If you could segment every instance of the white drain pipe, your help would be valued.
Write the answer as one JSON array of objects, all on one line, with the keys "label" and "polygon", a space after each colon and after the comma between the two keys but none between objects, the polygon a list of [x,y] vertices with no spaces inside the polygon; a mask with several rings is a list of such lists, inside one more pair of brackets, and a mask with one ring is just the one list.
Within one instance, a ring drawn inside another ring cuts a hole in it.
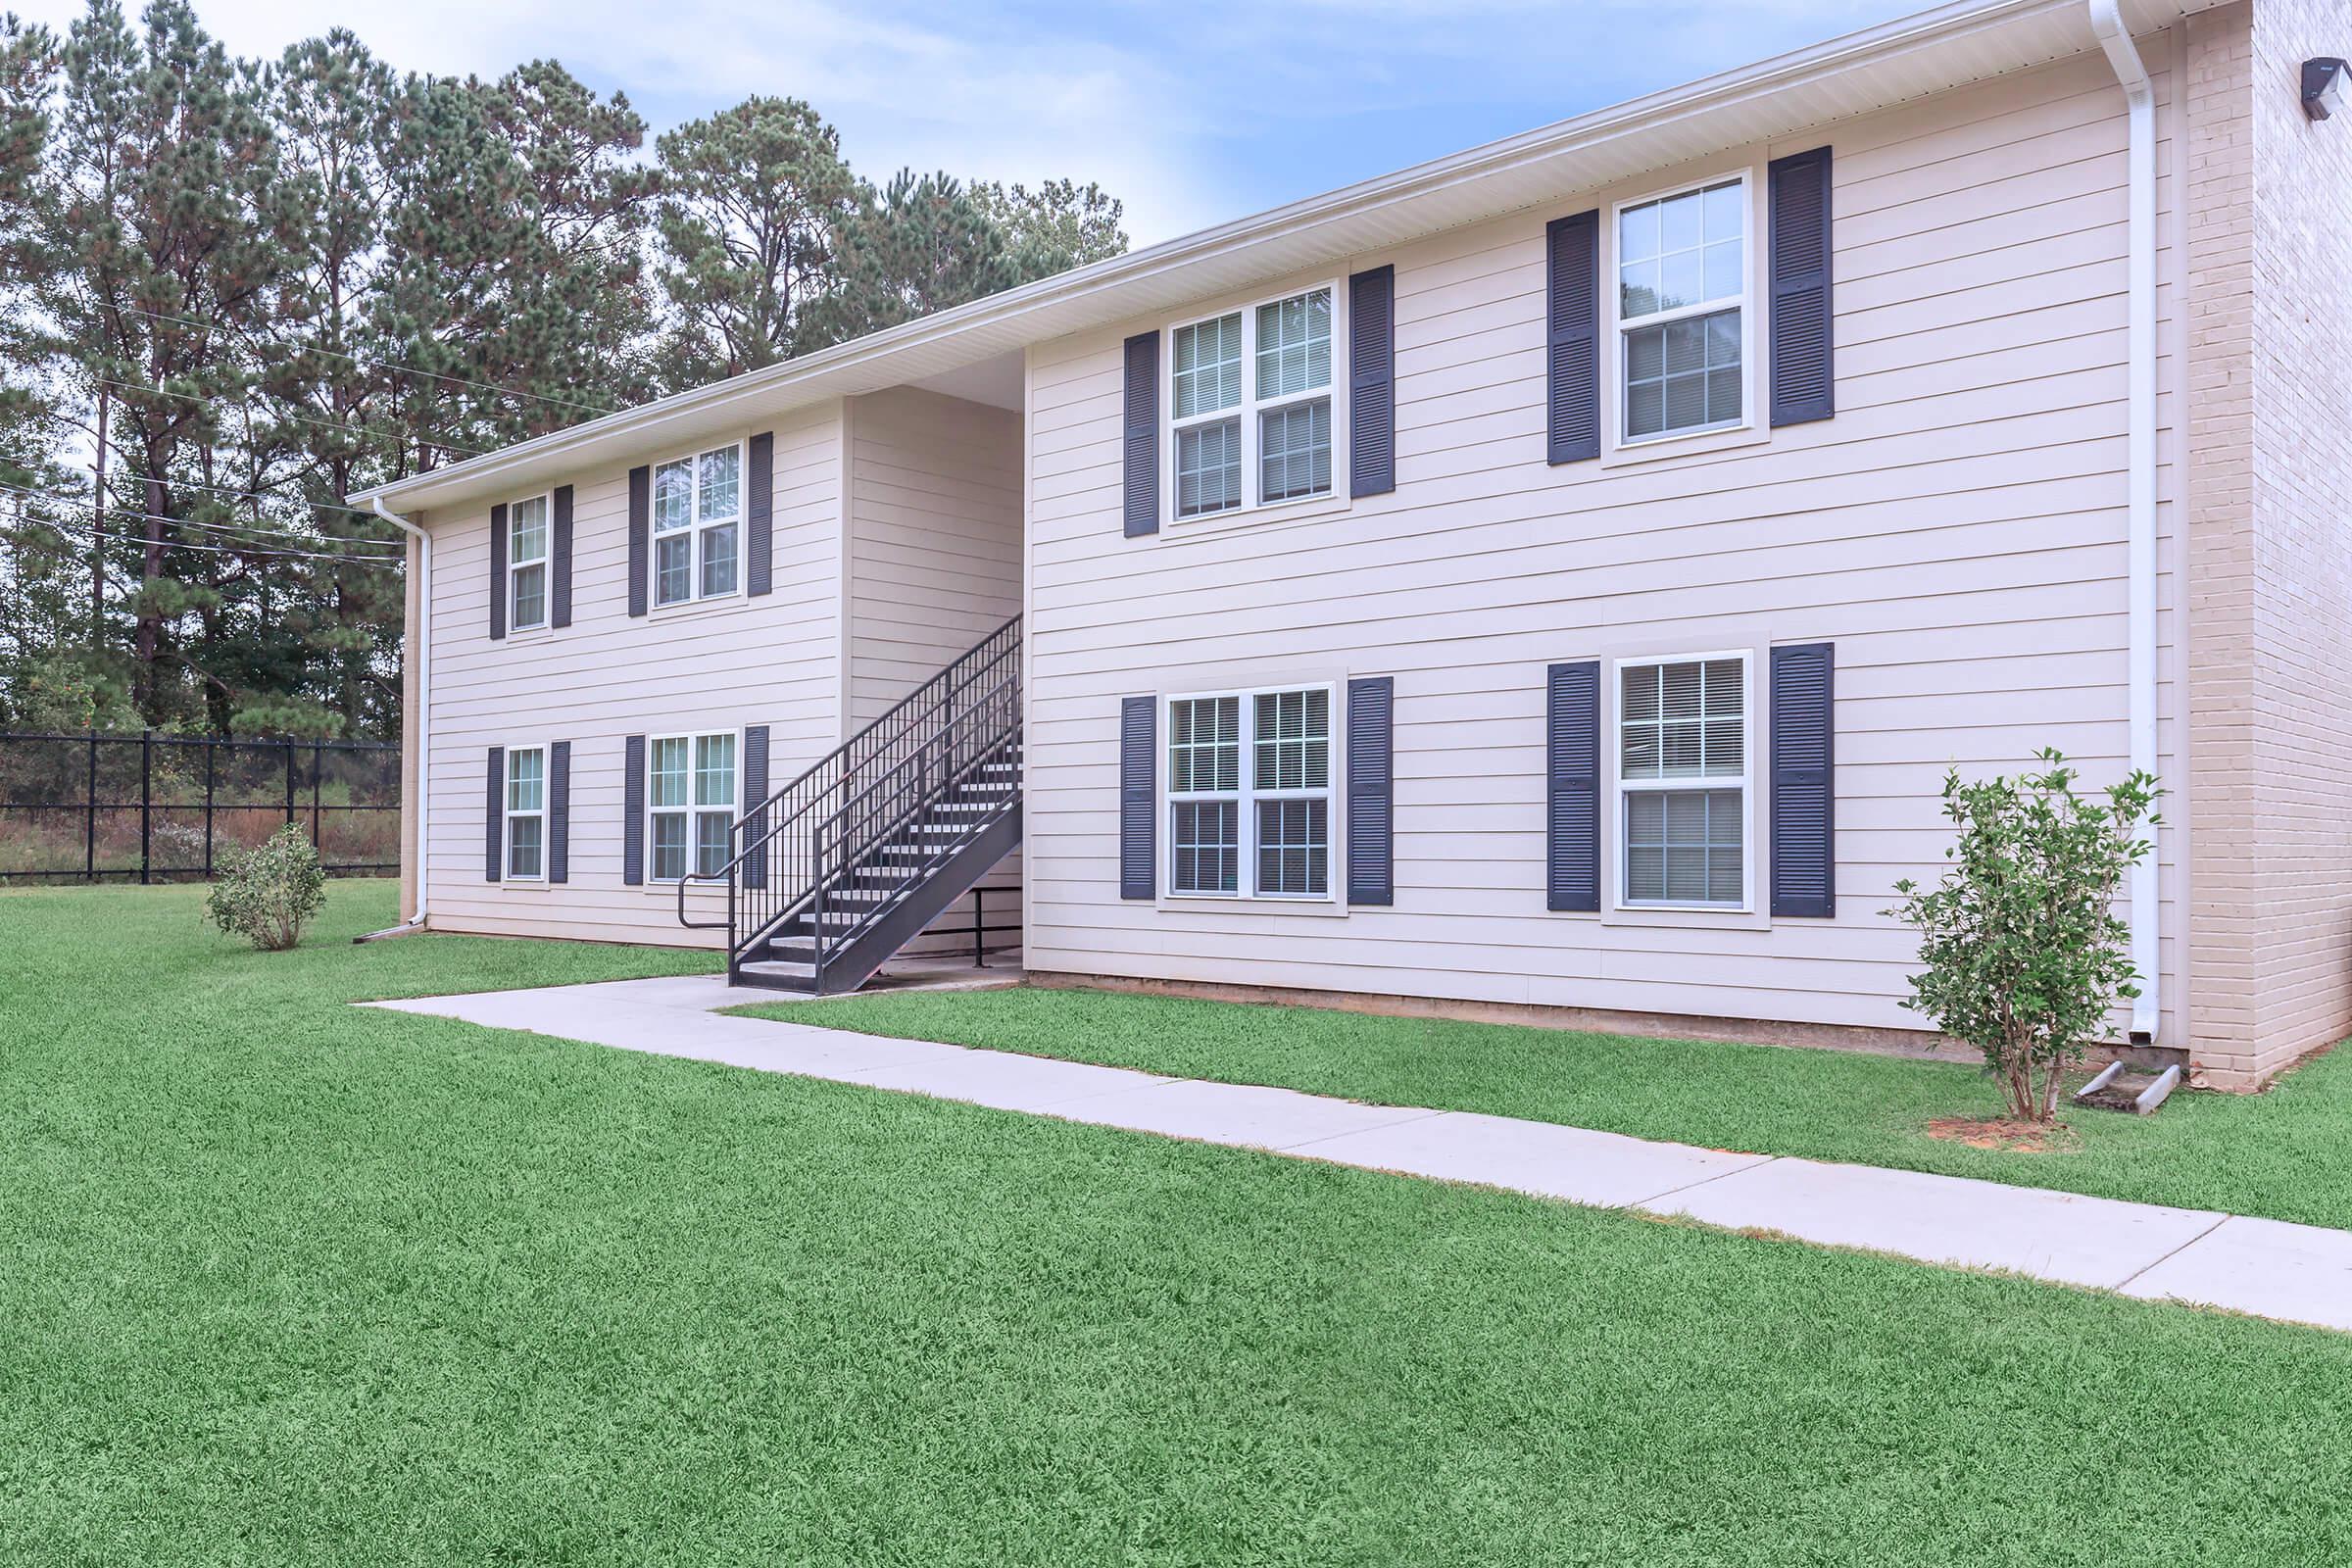
[{"label": "white drain pipe", "polygon": [[420,926],[426,921],[429,866],[428,838],[429,788],[426,784],[430,751],[431,543],[429,534],[422,528],[386,508],[380,499],[370,498],[373,513],[417,542],[417,623],[409,629],[410,646],[416,661],[417,751],[416,775],[416,899],[415,912],[393,929]]},{"label": "white drain pipe", "polygon": [[[2125,93],[2128,111],[2128,705],[2131,767],[2152,773],[2156,770],[2156,411],[2155,135],[2153,84],[2115,0],[2087,0],[2090,25]],[[2155,1044],[2160,1020],[2159,870],[2154,853],[2131,872],[2129,892],[2132,959],[2143,992],[2132,1005],[2132,1030],[2135,1039]]]}]

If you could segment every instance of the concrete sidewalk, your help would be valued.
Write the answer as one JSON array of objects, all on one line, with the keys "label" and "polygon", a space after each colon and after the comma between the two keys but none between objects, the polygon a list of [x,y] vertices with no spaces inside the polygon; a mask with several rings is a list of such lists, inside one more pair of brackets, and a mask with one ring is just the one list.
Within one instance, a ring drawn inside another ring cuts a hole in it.
[{"label": "concrete sidewalk", "polygon": [[1485,1114],[1370,1105],[1280,1089],[1165,1078],[1130,1070],[717,1014],[714,1008],[776,998],[771,992],[728,988],[719,977],[686,977],[366,1004],[635,1051],[859,1084],[1407,1175],[1486,1185],[1595,1206],[1625,1207],[1951,1265],[2004,1269],[2042,1279],[2352,1331],[2352,1233],[2215,1212],[2179,1209],[1945,1176],[1702,1149]]}]

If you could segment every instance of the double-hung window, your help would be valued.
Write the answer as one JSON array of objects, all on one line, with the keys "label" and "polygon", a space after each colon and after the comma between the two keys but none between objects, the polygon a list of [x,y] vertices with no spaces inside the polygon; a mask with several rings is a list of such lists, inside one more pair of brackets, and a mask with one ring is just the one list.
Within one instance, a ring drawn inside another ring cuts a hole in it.
[{"label": "double-hung window", "polygon": [[1743,175],[1617,209],[1617,298],[1618,361],[1622,377],[1621,439],[1627,441],[1740,425],[1744,418],[1748,268],[1747,264],[1748,183]]},{"label": "double-hung window", "polygon": [[1182,519],[1334,494],[1334,287],[1324,285],[1173,328],[1169,345],[1172,513]]},{"label": "double-hung window", "polygon": [[512,880],[539,880],[545,877],[546,748],[539,746],[509,748],[506,754],[505,809],[505,878]]},{"label": "double-hung window", "polygon": [[664,606],[733,594],[738,583],[743,479],[743,449],[736,444],[658,465],[653,473],[652,498],[654,602]]},{"label": "double-hung window", "polygon": [[1742,654],[1622,662],[1619,668],[1618,781],[1623,905],[1744,908],[1747,903],[1746,820],[1750,755],[1747,658]]},{"label": "double-hung window", "polygon": [[653,880],[675,882],[691,871],[708,876],[720,871],[730,858],[730,831],[737,812],[737,735],[731,731],[657,738],[649,741],[647,791]]},{"label": "double-hung window", "polygon": [[1320,900],[1330,897],[1331,726],[1332,693],[1327,685],[1174,698],[1168,704],[1169,892],[1174,895]]},{"label": "double-hung window", "polygon": [[520,630],[544,626],[548,620],[548,580],[550,545],[549,497],[541,495],[513,503],[508,515],[508,573],[509,616],[511,629]]}]

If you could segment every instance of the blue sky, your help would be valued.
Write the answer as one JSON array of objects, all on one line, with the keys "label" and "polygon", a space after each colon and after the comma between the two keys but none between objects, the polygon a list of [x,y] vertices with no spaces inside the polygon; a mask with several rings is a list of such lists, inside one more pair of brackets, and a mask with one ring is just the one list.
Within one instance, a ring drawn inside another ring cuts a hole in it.
[{"label": "blue sky", "polygon": [[[602,88],[621,88],[658,130],[759,92],[804,96],[841,127],[854,166],[878,180],[903,164],[974,177],[1031,180],[1054,174],[1098,179],[1127,202],[1131,236],[1145,244],[1912,12],[1923,0],[1585,0],[1553,5],[1501,0],[1374,0],[1367,4],[1194,0],[1185,6],[1048,0],[955,4],[934,0],[405,0],[377,6],[318,5],[316,0],[196,0],[204,20],[236,53],[270,55],[302,35],[341,23],[400,70],[495,74],[525,58],[551,54]],[[0,0],[0,5],[61,27],[81,10],[71,0]]]}]

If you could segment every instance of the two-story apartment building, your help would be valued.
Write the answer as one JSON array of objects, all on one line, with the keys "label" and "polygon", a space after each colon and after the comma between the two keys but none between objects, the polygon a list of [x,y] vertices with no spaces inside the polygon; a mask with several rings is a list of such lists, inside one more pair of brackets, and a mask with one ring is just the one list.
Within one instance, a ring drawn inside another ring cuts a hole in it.
[{"label": "two-story apartment building", "polygon": [[1214,989],[1696,1033],[1839,1042],[1920,1029],[1900,1005],[1912,944],[1886,915],[1897,878],[1936,873],[1943,773],[2011,770],[2054,745],[2101,779],[2148,765],[2170,791],[2156,854],[2129,900],[2145,999],[2119,1031],[2190,1055],[2207,1082],[2243,1088],[2352,1028],[2351,518],[2352,115],[2328,115],[2352,20],[2322,0],[1964,0],[1936,11],[1224,225],[382,489],[371,499],[413,527],[409,913],[433,929],[728,944],[743,977],[809,988],[854,984],[977,881],[1018,882],[1026,966],[1041,978]]}]

